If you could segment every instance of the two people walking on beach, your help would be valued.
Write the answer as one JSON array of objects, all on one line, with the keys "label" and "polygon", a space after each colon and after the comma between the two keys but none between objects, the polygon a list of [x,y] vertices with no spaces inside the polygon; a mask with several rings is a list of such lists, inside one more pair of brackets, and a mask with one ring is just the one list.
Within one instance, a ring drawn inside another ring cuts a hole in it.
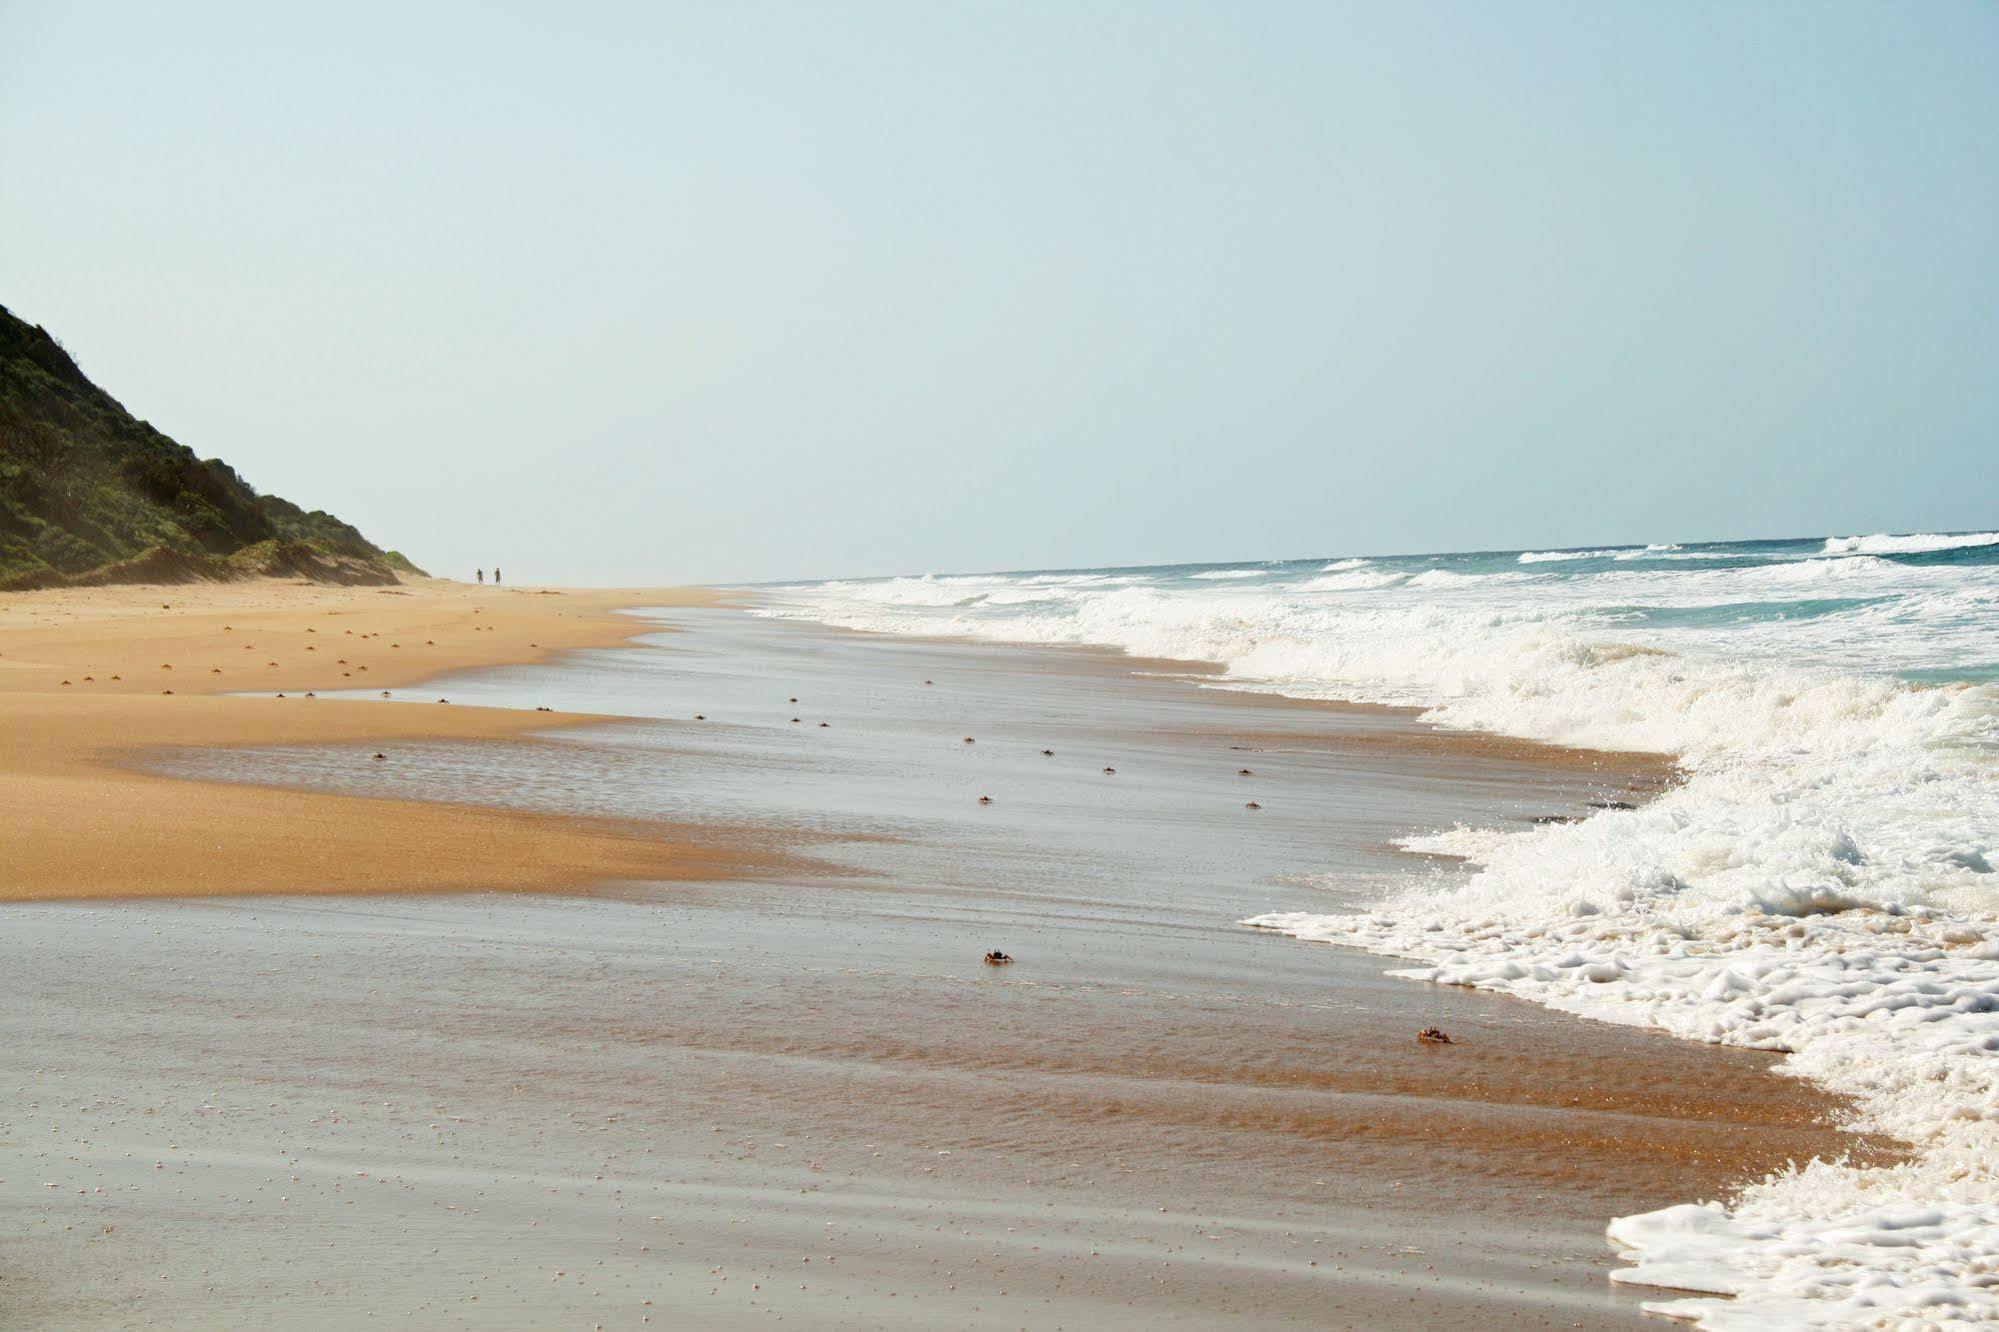
[{"label": "two people walking on beach", "polygon": [[[501,582],[501,570],[496,566],[493,572],[493,583],[498,586]],[[485,581],[485,574],[482,567],[477,572],[477,578],[479,583],[483,584]]]}]

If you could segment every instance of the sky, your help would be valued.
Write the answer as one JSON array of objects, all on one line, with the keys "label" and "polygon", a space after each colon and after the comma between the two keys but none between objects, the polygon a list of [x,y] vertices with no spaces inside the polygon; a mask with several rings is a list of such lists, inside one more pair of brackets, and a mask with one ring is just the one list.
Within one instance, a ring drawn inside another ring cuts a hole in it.
[{"label": "sky", "polygon": [[501,564],[511,582],[602,584],[749,580],[1999,527],[1999,4],[1482,3],[118,4],[0,0],[0,304],[47,328],[130,411],[269,492],[337,513],[441,575]]}]

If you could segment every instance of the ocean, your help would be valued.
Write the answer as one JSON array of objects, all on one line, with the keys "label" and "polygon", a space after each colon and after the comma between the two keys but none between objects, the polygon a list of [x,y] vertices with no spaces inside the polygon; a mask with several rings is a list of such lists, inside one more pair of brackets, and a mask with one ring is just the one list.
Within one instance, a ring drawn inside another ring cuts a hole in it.
[{"label": "ocean", "polygon": [[1109,646],[1136,656],[1217,663],[1212,687],[1415,707],[1432,723],[1573,746],[1676,754],[1685,780],[1640,808],[1603,807],[1578,822],[1409,828],[1404,848],[1462,859],[1471,874],[1419,860],[1381,877],[1369,910],[1242,911],[1245,924],[1414,960],[1400,975],[1503,992],[1599,1019],[1786,1054],[1786,1069],[1855,1098],[1856,1127],[1907,1140],[1913,1158],[1888,1168],[1818,1161],[1779,1173],[1725,1203],[1686,1201],[1612,1225],[1633,1261],[1620,1280],[1737,1298],[1668,1300],[1653,1307],[1721,1326],[1879,1319],[1977,1323],[1999,1318],[1999,721],[1999,533],[1837,536],[1803,539],[863,579],[755,587],[760,613],[885,634]]}]

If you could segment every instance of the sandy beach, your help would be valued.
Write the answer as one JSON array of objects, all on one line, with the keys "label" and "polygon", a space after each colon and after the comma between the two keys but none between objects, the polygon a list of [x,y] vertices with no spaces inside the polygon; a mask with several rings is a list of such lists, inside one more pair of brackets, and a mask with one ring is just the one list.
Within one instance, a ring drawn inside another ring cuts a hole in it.
[{"label": "sandy beach", "polygon": [[[1245,907],[1325,907],[1419,863],[1391,844],[1408,827],[1572,816],[1596,799],[1644,799],[1666,764],[1435,732],[1399,709],[1339,707],[1200,689],[1198,671],[1095,653],[894,639],[752,619],[695,593],[515,593],[424,583],[401,596],[278,585],[43,594],[0,601],[6,796],[26,809],[0,964],[14,980],[0,1118],[1,1323],[42,1326],[271,1324],[760,1324],[780,1315],[828,1326],[1633,1325],[1642,1296],[1608,1285],[1608,1217],[1725,1190],[1787,1161],[1864,1147],[1836,1129],[1839,1102],[1771,1072],[1770,1057],[1569,1018],[1508,1000],[1387,978],[1381,960],[1240,928]],[[227,697],[229,650],[258,660],[260,697]],[[1457,1043],[1425,1048],[1412,1034],[1436,1023]]]},{"label": "sandy beach", "polygon": [[0,1332],[121,1328],[1277,1328],[1999,1329],[1999,246],[1999,4],[793,4],[395,6],[95,4],[0,2],[0,767]]},{"label": "sandy beach", "polygon": [[686,589],[634,592],[492,588],[423,579],[389,590],[274,581],[41,591],[0,595],[0,693],[8,724],[0,734],[0,800],[8,810],[9,861],[0,900],[240,893],[339,893],[552,888],[612,880],[726,876],[769,855],[692,830],[621,827],[603,820],[504,817],[476,808],[163,781],[123,765],[120,758],[147,747],[515,737],[578,718],[440,704],[418,710],[314,696],[343,687],[395,691],[464,667],[546,660],[565,650],[618,643],[644,628],[614,610],[632,604],[703,604],[711,595]]}]

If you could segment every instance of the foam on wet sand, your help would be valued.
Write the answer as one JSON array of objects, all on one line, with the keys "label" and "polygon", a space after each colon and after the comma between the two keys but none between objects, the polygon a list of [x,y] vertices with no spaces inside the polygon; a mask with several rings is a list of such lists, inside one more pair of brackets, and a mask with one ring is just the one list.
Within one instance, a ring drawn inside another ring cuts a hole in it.
[{"label": "foam on wet sand", "polygon": [[881,631],[1105,644],[1148,655],[1219,662],[1233,688],[1416,705],[1436,725],[1578,745],[1675,754],[1686,780],[1652,804],[1528,827],[1448,826],[1407,840],[1407,847],[1469,861],[1473,874],[1381,879],[1368,906],[1260,912],[1247,923],[1424,962],[1402,975],[1505,992],[1590,1017],[1785,1054],[1784,1069],[1855,1097],[1854,1124],[1910,1142],[1915,1158],[1899,1164],[1815,1162],[1713,1203],[1623,1219],[1611,1232],[1634,1256],[1622,1279],[1734,1295],[1661,1301],[1661,1310],[1721,1326],[1780,1320],[1929,1326],[1999,1319],[1999,855],[1999,585],[1992,533],[1969,533],[1297,563],[1249,586],[1194,581],[1181,568],[1130,572],[1126,586],[1045,589],[1032,607],[990,605],[980,584],[840,584],[782,590],[776,611]]}]

